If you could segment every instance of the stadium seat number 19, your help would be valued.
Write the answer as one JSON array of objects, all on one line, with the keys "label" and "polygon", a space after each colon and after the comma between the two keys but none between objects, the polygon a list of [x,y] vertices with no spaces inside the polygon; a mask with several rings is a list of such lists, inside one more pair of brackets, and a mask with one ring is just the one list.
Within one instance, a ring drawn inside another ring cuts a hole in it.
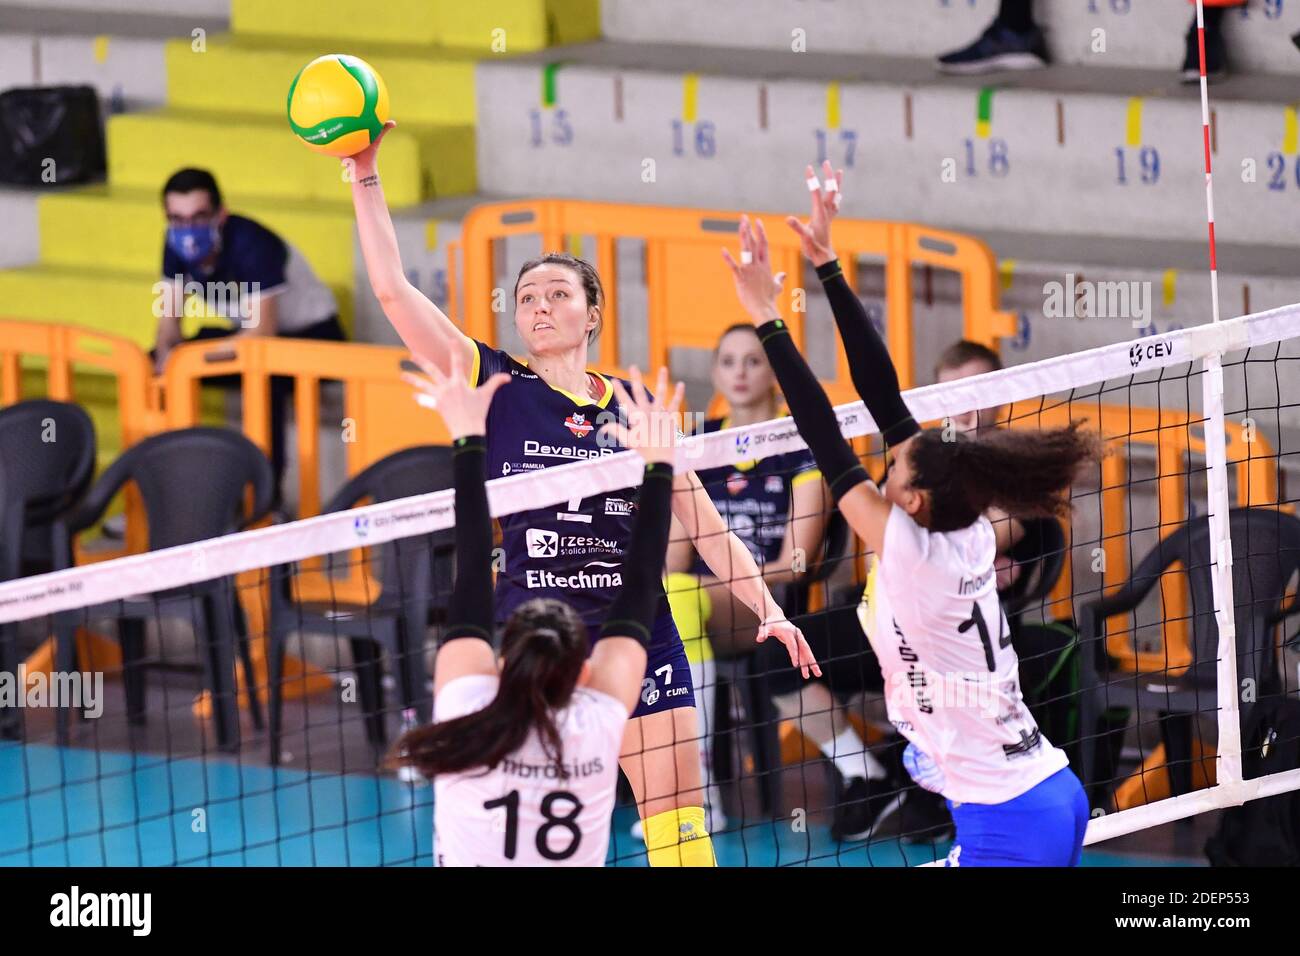
[{"label": "stadium seat number 19", "polygon": [[[575,820],[584,807],[577,796],[567,791],[552,791],[543,798],[539,808],[546,821],[538,830],[535,837],[535,846],[539,855],[546,860],[559,861],[567,859],[577,853],[583,835]],[[484,809],[490,811],[500,807],[506,809],[504,856],[512,860],[516,857],[518,845],[519,813],[520,795],[516,789],[502,797],[483,803]],[[557,828],[567,831],[571,838],[562,849],[552,850],[550,844],[551,831]],[[568,803],[563,814],[557,812],[556,803],[562,801]]]}]

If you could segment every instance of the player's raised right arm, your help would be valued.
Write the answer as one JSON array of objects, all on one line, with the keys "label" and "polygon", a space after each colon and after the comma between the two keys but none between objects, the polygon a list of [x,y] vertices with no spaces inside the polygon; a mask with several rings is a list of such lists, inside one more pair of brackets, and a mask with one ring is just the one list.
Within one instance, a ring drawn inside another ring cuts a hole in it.
[{"label": "player's raised right arm", "polygon": [[443,372],[450,372],[449,353],[458,347],[466,367],[472,367],[475,346],[438,307],[409,282],[402,267],[398,242],[377,172],[377,152],[384,135],[396,124],[390,120],[380,135],[367,149],[343,161],[352,169],[352,195],[364,261],[372,288],[388,319],[410,351],[432,362]]}]

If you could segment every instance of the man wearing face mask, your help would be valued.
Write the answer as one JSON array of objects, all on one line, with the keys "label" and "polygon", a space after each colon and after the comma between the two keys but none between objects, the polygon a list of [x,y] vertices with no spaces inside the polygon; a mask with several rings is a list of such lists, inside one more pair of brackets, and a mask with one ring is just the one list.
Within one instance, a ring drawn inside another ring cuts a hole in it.
[{"label": "man wearing face mask", "polygon": [[[205,326],[192,339],[262,335],[337,341],[345,340],[334,294],[319,280],[301,253],[263,225],[226,210],[215,178],[206,170],[187,168],[173,174],[162,189],[167,225],[162,267],[165,288],[153,354],[156,372],[161,373],[171,350],[183,341],[181,322],[187,293],[193,295],[198,284],[205,302],[203,314],[217,317],[230,324],[223,328]],[[271,458],[275,475],[275,507],[280,508],[280,487],[285,465],[285,413],[292,394],[292,378],[271,377]]]}]

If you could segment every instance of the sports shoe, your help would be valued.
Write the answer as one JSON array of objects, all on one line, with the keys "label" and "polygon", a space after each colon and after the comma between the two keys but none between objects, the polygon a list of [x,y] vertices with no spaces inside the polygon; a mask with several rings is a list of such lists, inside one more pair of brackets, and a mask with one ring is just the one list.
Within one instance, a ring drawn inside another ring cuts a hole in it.
[{"label": "sports shoe", "polygon": [[[1226,49],[1221,31],[1207,29],[1205,35],[1206,74],[1208,80],[1220,79],[1227,74]],[[1199,83],[1200,71],[1199,43],[1196,27],[1194,21],[1187,34],[1185,43],[1186,51],[1181,74],[1181,82],[1191,84]]]},{"label": "sports shoe", "polygon": [[900,812],[901,839],[905,844],[913,845],[934,843],[952,839],[955,835],[955,826],[942,796],[917,787],[908,791],[907,798]]},{"label": "sports shoe", "polygon": [[1025,32],[1012,30],[995,21],[975,42],[966,47],[940,56],[937,60],[937,67],[941,72],[958,75],[971,75],[1006,70],[1028,70],[1046,67],[1050,61],[1042,31],[1036,26]]},{"label": "sports shoe", "polygon": [[897,810],[903,801],[903,793],[888,779],[871,780],[861,777],[855,777],[840,785],[831,826],[831,838],[841,841],[869,840],[881,823]]}]

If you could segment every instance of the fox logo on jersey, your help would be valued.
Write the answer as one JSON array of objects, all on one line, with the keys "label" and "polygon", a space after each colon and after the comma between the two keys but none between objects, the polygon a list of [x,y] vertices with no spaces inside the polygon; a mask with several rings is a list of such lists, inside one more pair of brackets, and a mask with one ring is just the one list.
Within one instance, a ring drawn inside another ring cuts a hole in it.
[{"label": "fox logo on jersey", "polygon": [[593,425],[586,421],[585,415],[574,411],[565,421],[565,425],[575,437],[584,437],[593,430]]},{"label": "fox logo on jersey", "polygon": [[549,558],[558,556],[559,537],[557,532],[543,529],[528,529],[526,536],[528,555],[532,558]]}]

